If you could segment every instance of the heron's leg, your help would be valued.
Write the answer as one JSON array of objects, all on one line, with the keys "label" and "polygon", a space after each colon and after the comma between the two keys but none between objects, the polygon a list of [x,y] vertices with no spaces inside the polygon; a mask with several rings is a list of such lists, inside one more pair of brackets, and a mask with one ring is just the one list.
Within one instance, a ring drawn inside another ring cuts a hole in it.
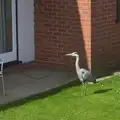
[{"label": "heron's leg", "polygon": [[83,95],[87,96],[86,95],[86,88],[87,90],[86,82],[84,82],[83,85]]},{"label": "heron's leg", "polygon": [[84,91],[85,85],[83,82],[82,87],[82,95],[84,95]]},{"label": "heron's leg", "polygon": [[86,83],[84,83],[84,97],[86,94]]},{"label": "heron's leg", "polygon": [[81,97],[83,95],[84,91],[84,82],[82,82],[81,91]]},{"label": "heron's leg", "polygon": [[85,81],[84,86],[84,90],[85,88],[84,93],[86,97],[87,87],[87,83]]}]

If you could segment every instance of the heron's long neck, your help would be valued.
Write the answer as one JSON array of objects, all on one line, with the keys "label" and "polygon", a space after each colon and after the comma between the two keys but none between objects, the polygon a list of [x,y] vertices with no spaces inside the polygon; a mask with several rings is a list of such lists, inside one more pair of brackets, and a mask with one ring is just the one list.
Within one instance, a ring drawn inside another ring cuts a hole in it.
[{"label": "heron's long neck", "polygon": [[78,70],[80,69],[79,62],[79,56],[77,56],[76,59],[76,64],[75,62],[76,70]]}]

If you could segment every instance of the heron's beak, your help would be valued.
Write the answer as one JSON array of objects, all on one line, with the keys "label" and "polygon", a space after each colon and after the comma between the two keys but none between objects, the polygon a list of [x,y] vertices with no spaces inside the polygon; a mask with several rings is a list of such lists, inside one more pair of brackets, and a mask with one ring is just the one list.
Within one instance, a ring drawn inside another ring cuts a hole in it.
[{"label": "heron's beak", "polygon": [[65,56],[72,56],[72,53],[68,53],[70,54],[65,54]]}]

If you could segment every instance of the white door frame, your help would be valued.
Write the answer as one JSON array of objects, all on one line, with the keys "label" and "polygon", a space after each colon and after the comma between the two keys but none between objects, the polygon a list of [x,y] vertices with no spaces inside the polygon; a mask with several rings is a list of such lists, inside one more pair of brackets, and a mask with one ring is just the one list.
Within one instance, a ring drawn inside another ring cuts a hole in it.
[{"label": "white door frame", "polygon": [[18,61],[21,61],[23,63],[27,63],[35,60],[35,44],[34,29],[34,0],[17,0],[17,12],[18,20],[17,24],[18,30]]},{"label": "white door frame", "polygon": [[0,59],[2,59],[4,63],[5,63],[17,60],[17,44],[16,40],[17,42],[16,37],[16,0],[12,0],[12,51],[10,52],[0,54]]}]

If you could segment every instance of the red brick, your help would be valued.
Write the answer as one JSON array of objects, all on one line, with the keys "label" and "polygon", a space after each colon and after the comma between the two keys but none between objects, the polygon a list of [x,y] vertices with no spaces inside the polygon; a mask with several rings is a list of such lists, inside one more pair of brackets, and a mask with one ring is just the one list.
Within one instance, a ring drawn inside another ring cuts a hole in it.
[{"label": "red brick", "polygon": [[91,1],[89,0],[77,0],[79,1],[73,0],[64,0],[66,1],[60,0],[41,0],[42,5],[36,8],[35,9],[35,24],[36,54],[36,61],[42,66],[61,67],[69,69],[73,69],[74,63],[74,59],[65,56],[63,55],[67,53],[77,51],[75,52],[80,52],[80,63],[81,67],[83,67],[91,69]]},{"label": "red brick", "polygon": [[[118,67],[120,67],[120,64],[118,64],[120,61],[119,50],[120,52],[120,35],[119,30],[120,32],[120,25],[115,22],[116,18],[116,0],[96,0],[93,5],[93,2],[92,5],[92,17],[91,21],[93,21],[91,25],[92,31],[91,36],[92,34],[92,42],[91,40],[92,48],[91,46],[92,50],[91,52],[92,58],[91,62],[92,64],[92,69],[95,73],[97,71],[98,74],[101,74],[102,70],[103,71],[110,74],[111,70],[113,70]],[[118,54],[113,54],[116,53]]]}]

